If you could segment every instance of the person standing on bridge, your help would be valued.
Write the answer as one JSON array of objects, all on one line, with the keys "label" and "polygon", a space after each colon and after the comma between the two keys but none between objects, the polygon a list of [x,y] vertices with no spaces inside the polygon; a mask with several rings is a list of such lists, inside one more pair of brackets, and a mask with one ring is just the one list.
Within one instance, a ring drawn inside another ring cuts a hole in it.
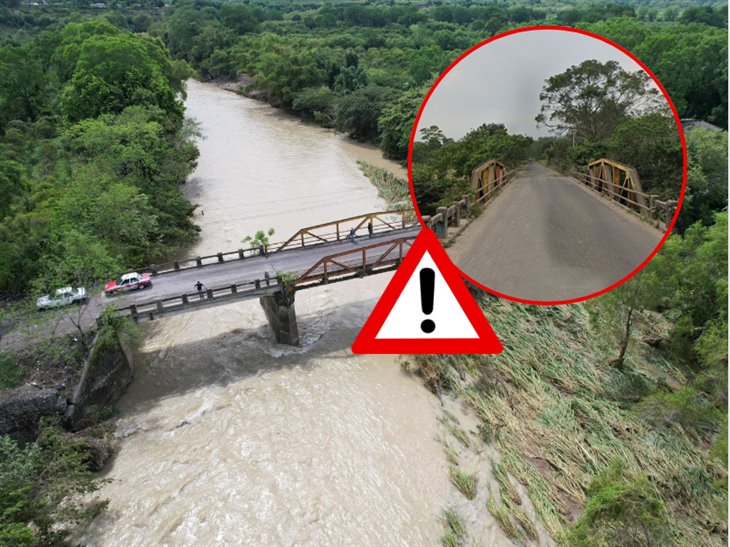
[{"label": "person standing on bridge", "polygon": [[197,283],[193,286],[195,286],[198,292],[199,298],[201,300],[205,297],[203,292],[204,286],[201,281],[197,281]]},{"label": "person standing on bridge", "polygon": [[350,239],[352,243],[356,243],[356,228],[354,227],[352,227],[349,232],[348,238]]},{"label": "person standing on bridge", "polygon": [[373,223],[372,219],[369,219],[369,221],[367,225],[369,239],[372,239],[374,236],[374,232]]}]

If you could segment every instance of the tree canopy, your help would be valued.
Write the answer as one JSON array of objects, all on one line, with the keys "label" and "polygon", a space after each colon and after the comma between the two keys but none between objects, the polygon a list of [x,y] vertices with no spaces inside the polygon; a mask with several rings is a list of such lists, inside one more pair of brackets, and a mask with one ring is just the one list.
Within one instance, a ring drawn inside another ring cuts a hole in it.
[{"label": "tree canopy", "polygon": [[658,89],[650,86],[650,77],[643,71],[630,72],[623,69],[617,61],[610,60],[603,63],[589,58],[583,62],[547,79],[539,97],[542,102],[541,111],[536,117],[537,122],[554,130],[559,134],[574,133],[577,138],[598,141],[611,136],[615,128],[630,115],[655,110],[660,105]]},{"label": "tree canopy", "polygon": [[0,116],[0,190],[5,190],[0,212],[0,295],[53,288],[54,284],[74,282],[82,265],[89,281],[118,273],[122,265],[143,265],[170,245],[189,240],[197,233],[190,219],[193,208],[178,189],[196,161],[197,150],[190,139],[194,134],[183,121],[183,107],[177,96],[190,70],[171,58],[161,41],[147,36],[135,36],[100,20],[69,24],[61,30],[41,34],[22,46],[0,47],[0,60],[9,70],[0,72],[0,104],[7,105]]}]

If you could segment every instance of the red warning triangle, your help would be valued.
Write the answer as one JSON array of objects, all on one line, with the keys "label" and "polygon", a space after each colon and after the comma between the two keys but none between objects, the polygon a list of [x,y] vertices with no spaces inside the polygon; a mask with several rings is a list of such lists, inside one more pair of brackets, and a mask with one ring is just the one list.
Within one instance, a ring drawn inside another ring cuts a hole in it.
[{"label": "red warning triangle", "polygon": [[434,233],[428,229],[422,229],[353,344],[352,351],[357,354],[494,354],[502,352],[503,348],[481,310],[462,281],[460,272],[452,263]]}]

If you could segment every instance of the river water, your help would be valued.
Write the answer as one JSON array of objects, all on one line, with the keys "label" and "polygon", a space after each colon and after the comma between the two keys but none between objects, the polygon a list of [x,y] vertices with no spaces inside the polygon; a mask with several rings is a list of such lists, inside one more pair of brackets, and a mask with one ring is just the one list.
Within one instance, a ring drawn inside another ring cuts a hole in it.
[{"label": "river water", "polygon": [[[144,326],[145,337],[136,357],[135,379],[120,403],[117,430],[120,446],[105,476],[111,480],[98,495],[109,500],[108,513],[96,520],[79,542],[91,545],[325,545],[436,545],[443,531],[440,515],[452,493],[438,427],[439,403],[419,382],[402,372],[393,358],[351,355],[349,347],[391,276],[381,275],[299,292],[296,303],[302,346],[295,348],[276,345],[258,302],[252,301],[159,320]],[[385,208],[375,189],[356,167],[356,158],[386,165],[375,149],[362,148],[328,131],[304,124],[263,104],[193,80],[188,85],[187,114],[201,123],[200,159],[187,185],[189,198],[200,205],[197,220],[202,228],[200,241],[188,254],[199,255],[239,248],[241,238],[260,229],[276,228],[274,241],[283,240],[300,227]]]}]

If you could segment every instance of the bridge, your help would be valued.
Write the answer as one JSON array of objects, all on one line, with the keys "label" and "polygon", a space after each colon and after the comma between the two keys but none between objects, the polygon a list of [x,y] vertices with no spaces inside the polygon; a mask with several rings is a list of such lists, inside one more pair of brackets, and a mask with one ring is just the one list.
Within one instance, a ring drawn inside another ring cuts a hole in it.
[{"label": "bridge", "polygon": [[441,237],[445,236],[449,227],[455,227],[479,205],[487,206],[458,237],[447,251],[455,264],[470,277],[496,291],[526,300],[557,301],[581,297],[609,286],[623,278],[647,258],[659,242],[676,209],[676,203],[643,192],[635,169],[603,157],[588,165],[585,172],[566,176],[535,162],[517,171],[507,171],[500,162],[493,160],[482,163],[472,172],[471,183],[472,192],[450,206],[439,208],[436,215],[423,217],[424,223]]},{"label": "bridge", "polygon": [[[116,314],[130,317],[138,323],[176,314],[184,313],[250,299],[258,298],[279,342],[294,345],[299,342],[294,303],[294,292],[324,284],[386,272],[397,268],[421,228],[412,210],[399,210],[369,213],[303,228],[284,242],[190,258],[144,268],[153,275],[153,287],[114,297]],[[206,286],[200,294],[193,286],[199,280]],[[353,243],[348,236],[353,227],[357,236]],[[369,237],[367,225],[372,224],[373,235]]]}]

